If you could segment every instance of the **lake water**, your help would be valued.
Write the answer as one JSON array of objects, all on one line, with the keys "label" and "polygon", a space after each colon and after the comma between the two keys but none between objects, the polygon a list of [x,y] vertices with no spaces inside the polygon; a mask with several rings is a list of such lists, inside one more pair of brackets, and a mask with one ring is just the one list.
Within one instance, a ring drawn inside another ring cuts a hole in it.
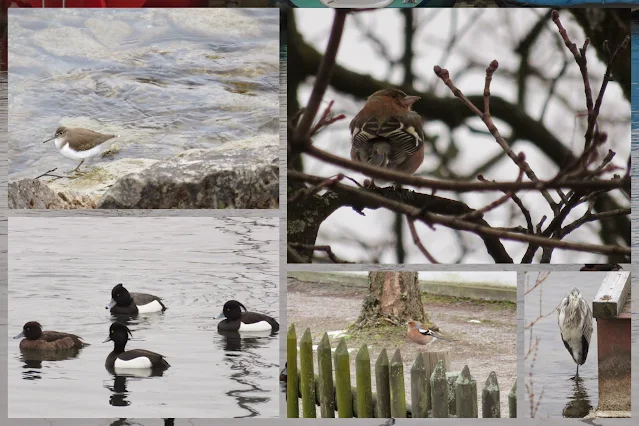
[{"label": "lake water", "polygon": [[[174,417],[183,418],[278,416],[279,336],[266,334],[242,339],[227,338],[218,334],[216,318],[226,300],[238,299],[249,309],[279,318],[278,263],[279,231],[277,218],[69,218],[10,218],[9,259],[8,372],[9,417],[142,418]],[[113,318],[106,309],[112,287],[121,281],[129,291],[150,293],[162,297],[168,308],[165,312],[142,315],[128,322],[133,335],[126,349],[147,349],[165,355],[171,366],[161,377],[115,377],[105,369],[104,361],[113,348],[112,342],[103,343]],[[25,359],[18,348],[19,340],[12,339],[27,321],[38,321],[47,329],[78,334],[91,344],[72,359],[35,361]]]},{"label": "lake water", "polygon": [[11,9],[9,16],[9,173],[11,180],[23,177],[34,177],[52,168],[74,166],[77,162],[63,158],[51,143],[41,143],[52,136],[58,126],[81,127],[108,134],[119,134],[120,151],[112,157],[93,159],[89,164],[123,158],[164,159],[188,149],[216,147],[228,142],[265,133],[274,134],[278,131],[279,11],[275,9],[28,9]]},{"label": "lake water", "polygon": [[[591,407],[596,408],[598,401],[597,334],[596,320],[593,320],[593,330],[586,362],[579,367],[579,376],[583,381],[576,381],[572,379],[576,371],[576,364],[562,342],[559,330],[557,313],[553,311],[573,287],[577,287],[592,309],[592,302],[606,274],[605,272],[552,272],[542,285],[525,296],[525,322],[526,326],[539,316],[540,296],[540,287],[542,290],[541,313],[547,316],[536,322],[533,328],[533,339],[539,338],[539,347],[533,373],[535,402],[543,387],[543,394],[536,417],[563,417],[564,408],[574,412]],[[529,384],[530,363],[532,359],[532,355],[525,361],[524,383]],[[525,352],[529,350],[530,328],[524,331]],[[529,286],[534,285],[538,273],[529,273]],[[530,417],[529,405],[521,413],[526,417]],[[528,393],[525,393],[527,402]]]}]

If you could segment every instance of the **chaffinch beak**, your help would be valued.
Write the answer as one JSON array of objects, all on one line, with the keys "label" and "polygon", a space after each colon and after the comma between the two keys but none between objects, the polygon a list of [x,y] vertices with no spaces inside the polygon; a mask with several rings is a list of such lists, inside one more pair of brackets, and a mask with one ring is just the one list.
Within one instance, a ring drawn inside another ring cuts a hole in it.
[{"label": "chaffinch beak", "polygon": [[400,102],[401,104],[407,108],[411,107],[414,103],[421,99],[421,97],[417,96],[405,96]]}]

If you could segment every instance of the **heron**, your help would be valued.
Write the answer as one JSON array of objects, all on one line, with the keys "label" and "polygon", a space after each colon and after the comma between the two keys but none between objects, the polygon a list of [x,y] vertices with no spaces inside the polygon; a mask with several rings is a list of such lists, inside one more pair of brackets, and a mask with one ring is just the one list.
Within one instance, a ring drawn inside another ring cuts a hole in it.
[{"label": "heron", "polygon": [[558,323],[563,343],[577,365],[576,378],[578,374],[579,365],[583,365],[586,361],[592,333],[592,312],[590,306],[584,299],[578,289],[575,286],[570,292],[562,301],[558,308]]}]

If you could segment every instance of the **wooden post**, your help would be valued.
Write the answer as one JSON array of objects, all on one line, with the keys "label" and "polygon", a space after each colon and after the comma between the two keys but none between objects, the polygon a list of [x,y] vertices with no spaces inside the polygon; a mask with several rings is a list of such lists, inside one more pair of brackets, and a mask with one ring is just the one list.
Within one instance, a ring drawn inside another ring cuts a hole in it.
[{"label": "wooden post", "polygon": [[478,413],[476,383],[471,376],[468,366],[466,364],[457,380],[455,392],[456,402],[456,410],[458,418],[478,418]]},{"label": "wooden post", "polygon": [[291,324],[287,332],[287,418],[299,418],[299,395],[298,391],[299,387],[297,361],[297,338],[294,324]]},{"label": "wooden post", "polygon": [[517,381],[515,378],[515,380],[512,387],[508,397],[509,407],[509,417],[512,418],[516,418],[517,416]]},{"label": "wooden post", "polygon": [[372,389],[370,358],[366,344],[363,344],[356,357],[356,376],[357,398],[357,414],[359,418],[373,418],[373,412]]},{"label": "wooden post", "polygon": [[448,396],[446,378],[443,361],[444,360],[440,360],[437,365],[430,378],[431,390],[432,418],[449,418],[448,407]]},{"label": "wooden post", "polygon": [[406,418],[406,405],[403,368],[403,362],[399,348],[397,349],[391,361],[390,368],[391,412],[392,418]]},{"label": "wooden post", "polygon": [[[425,367],[427,376],[429,379],[429,385],[430,383],[430,378],[440,360],[443,362],[443,368],[445,372],[450,371],[450,357],[448,351],[438,351],[434,352],[427,352],[423,353]],[[430,397],[428,403],[427,409],[430,410],[432,409],[432,402]],[[433,393],[429,389],[429,394]]]},{"label": "wooden post", "polygon": [[345,339],[341,338],[334,354],[335,374],[336,395],[338,415],[341,418],[353,418],[353,399],[351,391],[350,363],[348,350],[346,344]]},{"label": "wooden post", "polygon": [[390,365],[387,354],[386,349],[383,349],[378,357],[375,366],[376,387],[377,401],[377,418],[391,418],[390,387]]},{"label": "wooden post", "polygon": [[426,373],[424,358],[422,353],[418,353],[417,357],[411,368],[411,396],[412,418],[424,418],[428,417],[428,408],[430,400],[430,380]]},{"label": "wooden post", "polygon": [[300,376],[301,386],[302,408],[302,416],[305,418],[316,418],[316,402],[315,381],[313,361],[312,339],[310,329],[307,328],[299,342],[300,350]]},{"label": "wooden post", "polygon": [[456,397],[455,393],[456,383],[460,373],[458,372],[447,372],[446,375],[447,384],[448,392],[448,397],[449,417],[456,417]]},{"label": "wooden post", "polygon": [[631,303],[631,281],[630,272],[624,271],[607,273],[592,303],[593,316],[596,320],[597,334],[598,398],[597,411],[622,411],[630,415],[631,407],[631,367],[632,361],[631,350],[632,346]]},{"label": "wooden post", "polygon": [[494,371],[491,371],[482,390],[482,418],[501,418],[500,405],[500,392],[496,374]]},{"label": "wooden post", "polygon": [[327,333],[324,334],[317,349],[318,363],[320,412],[322,418],[335,418],[335,397],[333,384],[331,352],[330,342]]}]

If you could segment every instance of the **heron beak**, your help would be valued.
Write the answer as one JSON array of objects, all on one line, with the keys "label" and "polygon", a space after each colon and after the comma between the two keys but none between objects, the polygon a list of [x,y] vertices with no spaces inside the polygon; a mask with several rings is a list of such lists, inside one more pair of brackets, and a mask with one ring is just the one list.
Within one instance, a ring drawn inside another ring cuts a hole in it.
[{"label": "heron beak", "polygon": [[406,107],[409,107],[416,102],[422,98],[418,96],[406,96],[401,100],[401,104]]},{"label": "heron beak", "polygon": [[105,309],[109,309],[116,305],[117,302],[116,301],[112,299],[105,308]]},{"label": "heron beak", "polygon": [[24,332],[23,330],[20,334],[16,335],[13,339],[17,339],[20,338],[25,337]]}]

